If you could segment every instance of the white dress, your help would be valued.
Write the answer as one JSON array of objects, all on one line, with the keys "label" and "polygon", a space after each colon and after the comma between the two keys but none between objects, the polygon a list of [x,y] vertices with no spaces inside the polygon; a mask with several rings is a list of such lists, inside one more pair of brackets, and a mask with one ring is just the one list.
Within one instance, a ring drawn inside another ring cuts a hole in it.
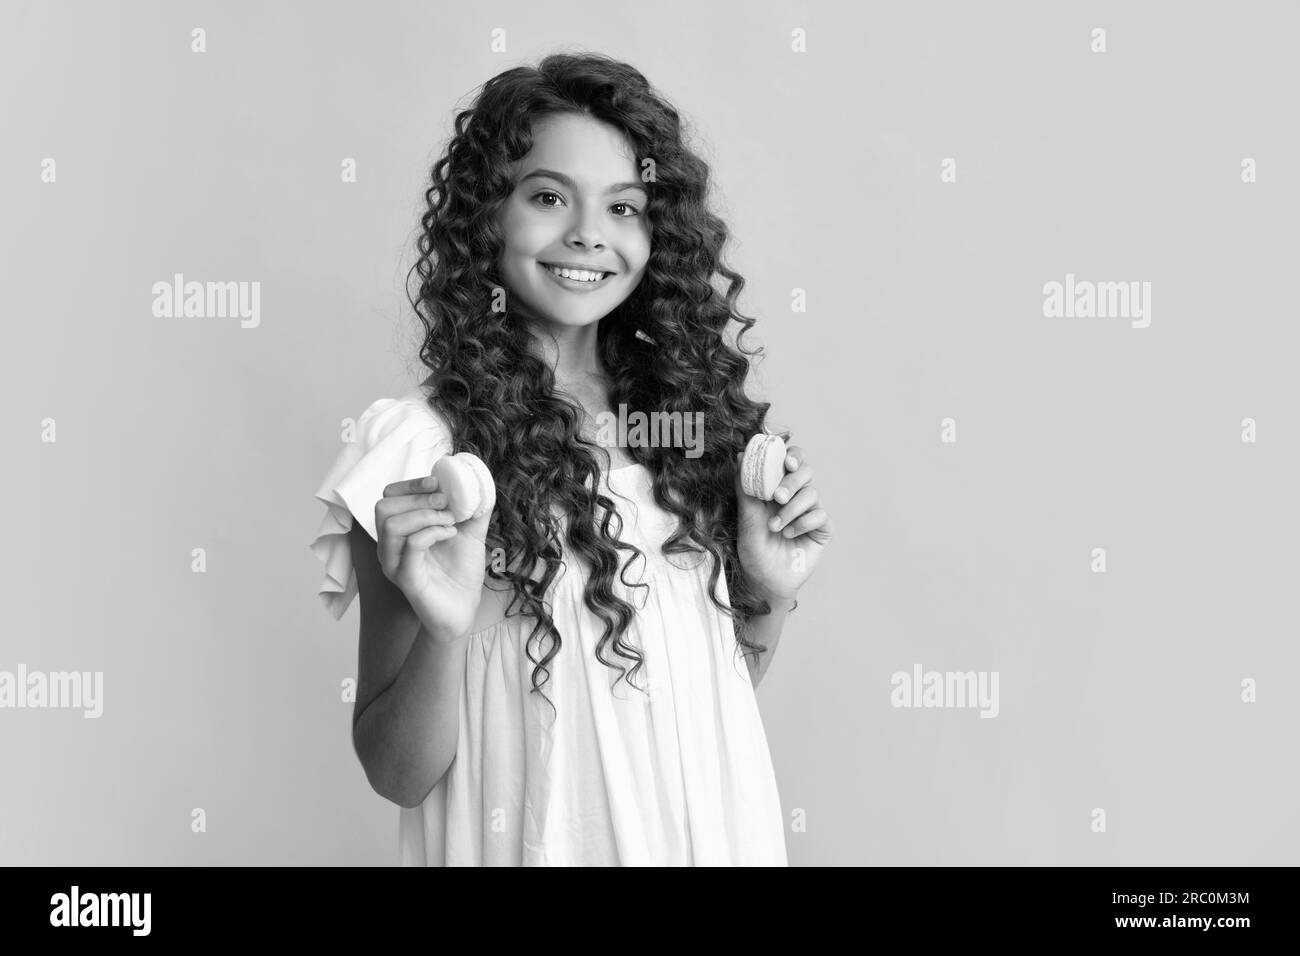
[{"label": "white dress", "polygon": [[[563,642],[542,689],[559,714],[531,689],[533,665],[524,648],[535,619],[517,613],[505,619],[510,593],[489,579],[469,641],[457,753],[447,773],[419,807],[398,809],[400,865],[787,865],[783,816],[766,736],[744,658],[736,653],[732,621],[708,599],[709,558],[703,555],[664,555],[658,550],[676,522],[653,502],[648,468],[633,464],[601,477],[624,522],[621,538],[643,550],[625,577],[650,584],[649,592],[614,581],[614,592],[638,609],[624,640],[638,649],[646,662],[633,679],[650,697],[594,657],[604,624],[581,601],[586,571],[568,558],[547,596]],[[388,483],[428,475],[437,458],[452,451],[450,428],[419,387],[401,398],[376,400],[358,419],[356,442],[344,446],[316,495],[328,510],[311,548],[325,566],[319,597],[337,620],[358,592],[347,535],[355,519],[375,538],[374,505]],[[634,662],[614,655],[611,640],[604,655],[630,668]],[[718,595],[727,604],[726,575],[719,575]]]}]

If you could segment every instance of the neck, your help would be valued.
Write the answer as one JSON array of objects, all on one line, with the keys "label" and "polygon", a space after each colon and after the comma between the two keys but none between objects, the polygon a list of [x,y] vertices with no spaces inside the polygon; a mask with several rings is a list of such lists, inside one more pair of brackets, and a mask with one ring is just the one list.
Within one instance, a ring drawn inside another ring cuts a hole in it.
[{"label": "neck", "polygon": [[597,349],[597,323],[581,327],[550,327],[543,334],[533,337],[539,356],[551,367],[556,388],[570,392],[603,387],[607,384],[607,378],[601,365]]}]

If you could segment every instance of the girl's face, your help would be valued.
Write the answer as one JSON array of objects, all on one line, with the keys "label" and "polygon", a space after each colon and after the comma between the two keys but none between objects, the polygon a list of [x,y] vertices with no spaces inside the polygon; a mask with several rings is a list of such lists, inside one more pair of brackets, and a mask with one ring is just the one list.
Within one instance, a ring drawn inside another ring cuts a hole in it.
[{"label": "girl's face", "polygon": [[[510,294],[519,298],[536,314],[557,325],[576,328],[595,324],[630,296],[643,276],[650,252],[651,229],[646,216],[647,193],[640,181],[639,166],[625,137],[615,128],[585,115],[557,114],[535,124],[533,148],[512,169],[516,188],[501,208],[499,220],[505,238],[500,269]],[[555,269],[565,265],[577,271],[564,278]]]}]

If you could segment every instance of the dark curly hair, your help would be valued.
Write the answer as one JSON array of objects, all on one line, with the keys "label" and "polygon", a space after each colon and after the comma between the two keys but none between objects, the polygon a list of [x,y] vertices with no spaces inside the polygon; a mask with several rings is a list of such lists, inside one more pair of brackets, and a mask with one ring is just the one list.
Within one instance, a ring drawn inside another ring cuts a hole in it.
[{"label": "dark curly hair", "polygon": [[[710,167],[685,144],[680,116],[634,67],[602,55],[555,53],[533,66],[511,68],[486,82],[471,107],[457,113],[447,150],[432,167],[414,271],[422,278],[418,296],[410,299],[425,331],[419,358],[432,373],[430,402],[450,423],[455,451],[472,451],[485,461],[497,482],[498,497],[486,544],[514,557],[508,570],[488,569],[489,577],[513,586],[508,615],[519,605],[537,621],[528,639],[533,692],[540,692],[562,640],[543,598],[562,565],[561,529],[551,507],[563,515],[566,542],[590,567],[583,603],[606,624],[595,657],[631,682],[644,659],[623,637],[636,612],[611,586],[643,552],[618,538],[623,524],[610,499],[600,491],[597,446],[581,437],[582,410],[554,391],[553,372],[530,346],[531,333],[520,304],[493,312],[493,295],[506,286],[497,270],[504,242],[496,214],[515,188],[508,167],[531,150],[535,121],[552,114],[582,113],[623,131],[637,159],[652,158],[656,175],[646,184],[652,248],[643,278],[627,299],[598,322],[597,349],[609,377],[611,405],[631,411],[706,414],[704,449],[697,459],[663,447],[630,447],[628,455],[651,470],[656,503],[680,520],[661,551],[711,555],[710,600],[732,618],[739,651],[766,651],[747,637],[749,619],[772,610],[741,576],[737,553],[736,456],[763,426],[769,403],[752,401],[743,390],[751,358],[764,350],[744,350],[739,338],[756,323],[735,310],[745,280],[720,260],[728,227],[706,207]],[[720,571],[725,573],[732,607],[723,606],[714,593]],[[631,671],[603,655],[613,641],[615,656],[636,662]],[[552,638],[546,654],[534,657],[533,646],[544,634]],[[723,338],[732,321],[741,325],[733,348]],[[715,272],[726,281],[725,295],[712,285]],[[620,570],[619,552],[633,552]]]}]

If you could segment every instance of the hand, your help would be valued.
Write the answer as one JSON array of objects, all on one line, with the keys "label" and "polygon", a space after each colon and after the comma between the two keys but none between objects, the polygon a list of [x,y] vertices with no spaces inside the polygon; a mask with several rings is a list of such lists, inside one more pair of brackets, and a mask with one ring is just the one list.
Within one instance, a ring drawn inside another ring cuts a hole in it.
[{"label": "hand", "polygon": [[492,513],[454,525],[445,493],[439,490],[437,478],[430,476],[392,483],[384,488],[383,497],[376,503],[375,516],[379,562],[386,577],[400,589],[433,639],[450,643],[467,635],[477,612],[485,579],[487,529]]},{"label": "hand", "polygon": [[[827,512],[818,506],[818,494],[811,484],[813,472],[799,446],[790,446],[784,464],[786,472],[777,489],[775,501],[767,502],[747,495],[742,490],[740,469],[743,453],[737,455],[735,486],[739,512],[738,557],[747,580],[769,603],[790,602],[808,579],[833,535]],[[772,530],[769,522],[775,517],[780,519],[780,529]]]}]

